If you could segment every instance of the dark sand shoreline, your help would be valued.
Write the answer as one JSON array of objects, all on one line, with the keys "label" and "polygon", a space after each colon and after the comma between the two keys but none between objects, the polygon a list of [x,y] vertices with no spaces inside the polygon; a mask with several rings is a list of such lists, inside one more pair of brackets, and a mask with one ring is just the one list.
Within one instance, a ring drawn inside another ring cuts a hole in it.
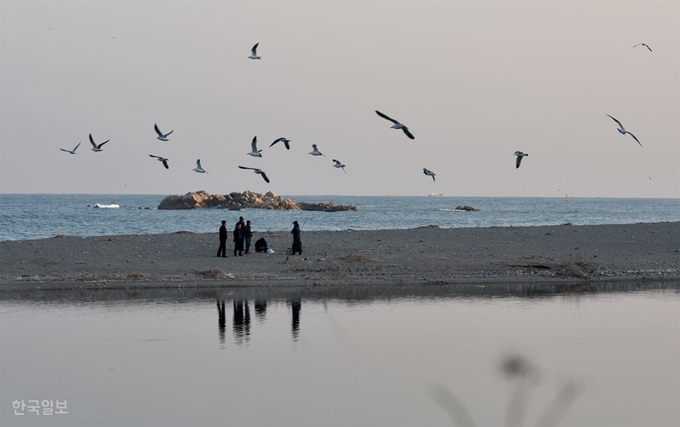
[{"label": "dark sand shoreline", "polygon": [[302,232],[303,255],[286,255],[292,239],[289,232],[256,232],[252,242],[263,235],[275,254],[255,254],[238,257],[217,258],[217,234],[198,234],[183,232],[171,234],[86,237],[68,236],[37,240],[0,242],[0,291],[40,289],[105,289],[204,287],[293,287],[494,283],[499,284],[544,283],[548,284],[636,280],[680,280],[680,222],[617,225],[466,228],[443,229],[433,226],[402,230]]}]

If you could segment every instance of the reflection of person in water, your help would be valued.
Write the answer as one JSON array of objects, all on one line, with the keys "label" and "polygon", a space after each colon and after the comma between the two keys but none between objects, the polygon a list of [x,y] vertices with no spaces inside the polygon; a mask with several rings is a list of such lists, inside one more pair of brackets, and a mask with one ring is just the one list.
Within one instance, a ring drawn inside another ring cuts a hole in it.
[{"label": "reflection of person in water", "polygon": [[226,319],[225,310],[225,300],[216,300],[218,313],[218,323],[219,337],[220,343],[224,344],[225,340]]},{"label": "reflection of person in water", "polygon": [[293,340],[297,341],[299,334],[300,323],[301,299],[295,299],[291,301],[292,315],[292,319],[291,328]]},{"label": "reflection of person in water", "polygon": [[260,300],[256,299],[254,302],[255,314],[259,321],[264,321],[266,316],[267,305],[267,301],[265,300]]},{"label": "reflection of person in water", "polygon": [[250,315],[248,301],[246,300],[233,300],[233,333],[237,344],[242,344],[245,338],[246,344],[249,340],[250,330]]}]

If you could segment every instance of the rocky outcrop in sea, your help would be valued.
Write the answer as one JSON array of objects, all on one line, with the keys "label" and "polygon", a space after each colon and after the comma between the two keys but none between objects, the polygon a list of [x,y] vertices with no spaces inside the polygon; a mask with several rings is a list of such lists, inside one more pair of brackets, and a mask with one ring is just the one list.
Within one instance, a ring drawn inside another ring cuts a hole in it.
[{"label": "rocky outcrop in sea", "polygon": [[296,209],[329,212],[350,210],[357,211],[358,207],[351,205],[337,205],[333,203],[318,202],[314,203],[298,202],[279,196],[270,191],[264,194],[249,191],[245,191],[241,193],[235,192],[223,195],[210,194],[204,191],[190,192],[183,195],[173,195],[165,197],[159,204],[158,209],[175,210],[184,209],[216,208],[237,210],[247,208],[282,210]]},{"label": "rocky outcrop in sea", "polygon": [[476,208],[468,205],[458,205],[455,209],[455,210],[468,211],[478,211],[480,210]]}]

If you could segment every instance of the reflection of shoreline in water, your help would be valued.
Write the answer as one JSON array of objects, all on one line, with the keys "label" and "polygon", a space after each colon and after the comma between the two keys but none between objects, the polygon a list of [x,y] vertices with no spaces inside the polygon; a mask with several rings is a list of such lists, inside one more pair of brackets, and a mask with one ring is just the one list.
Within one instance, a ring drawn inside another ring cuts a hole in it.
[{"label": "reflection of shoreline in water", "polygon": [[674,281],[663,282],[628,281],[622,282],[558,284],[520,284],[516,283],[500,284],[409,285],[344,287],[338,286],[304,288],[300,287],[189,288],[175,289],[164,288],[158,289],[99,289],[0,291],[0,301],[56,301],[64,304],[86,302],[173,299],[198,299],[255,300],[255,313],[258,319],[264,321],[267,309],[267,301],[301,299],[316,300],[342,300],[354,303],[368,303],[378,300],[419,297],[436,299],[465,297],[474,298],[506,297],[513,298],[548,298],[567,295],[586,296],[593,294],[639,292],[651,290],[666,290],[670,292],[680,292],[680,282]]}]

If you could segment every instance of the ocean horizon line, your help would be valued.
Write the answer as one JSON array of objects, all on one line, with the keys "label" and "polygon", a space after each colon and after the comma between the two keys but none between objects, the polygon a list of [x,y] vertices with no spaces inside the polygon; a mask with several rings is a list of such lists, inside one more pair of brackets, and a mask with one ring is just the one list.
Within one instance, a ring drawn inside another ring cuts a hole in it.
[{"label": "ocean horizon line", "polygon": [[[436,193],[425,195],[394,195],[390,194],[386,195],[334,194],[295,194],[291,195],[275,193],[280,196],[288,198],[299,197],[352,197],[383,198],[395,197],[412,198],[426,198],[430,197],[445,198],[465,198],[494,199],[564,199],[566,195],[570,199],[580,199],[629,200],[680,200],[680,197],[634,197],[612,196],[572,196],[567,193],[557,196],[519,196],[501,195],[495,196],[481,195],[446,195],[442,193]],[[180,193],[71,193],[4,193],[0,192],[0,196],[145,196],[164,197],[202,191],[202,190]],[[245,191],[258,192],[251,190],[220,192],[214,193],[206,192],[210,194],[229,194],[234,192],[241,193]]]}]

